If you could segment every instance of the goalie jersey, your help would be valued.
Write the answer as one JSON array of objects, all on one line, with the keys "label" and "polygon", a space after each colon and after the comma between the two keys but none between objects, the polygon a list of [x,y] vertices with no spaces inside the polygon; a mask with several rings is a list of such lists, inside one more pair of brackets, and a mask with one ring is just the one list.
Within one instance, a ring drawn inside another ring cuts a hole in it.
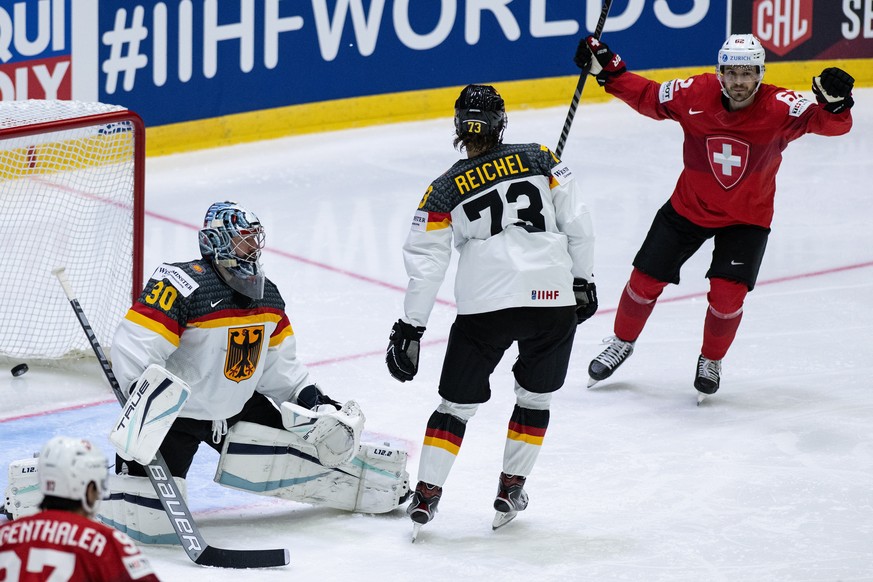
[{"label": "goalie jersey", "polygon": [[111,348],[113,370],[123,390],[129,387],[151,363],[159,364],[188,383],[192,391],[181,416],[201,420],[224,420],[240,412],[255,390],[279,402],[289,400],[299,389],[312,383],[306,369],[296,356],[296,340],[278,289],[269,279],[265,280],[263,299],[255,300],[235,292],[223,282],[208,259],[190,262],[160,265],[147,283],[141,296],[133,305],[116,331]]},{"label": "goalie jersey", "polygon": [[538,144],[502,144],[477,157],[460,160],[428,187],[415,214],[403,252],[409,280],[405,303],[406,322],[425,327],[448,266],[453,242],[460,254],[454,292],[460,315],[482,313],[516,307],[554,307],[576,305],[572,287],[574,276],[592,281],[594,238],[590,213],[583,201],[579,185],[570,169],[546,147]]}]

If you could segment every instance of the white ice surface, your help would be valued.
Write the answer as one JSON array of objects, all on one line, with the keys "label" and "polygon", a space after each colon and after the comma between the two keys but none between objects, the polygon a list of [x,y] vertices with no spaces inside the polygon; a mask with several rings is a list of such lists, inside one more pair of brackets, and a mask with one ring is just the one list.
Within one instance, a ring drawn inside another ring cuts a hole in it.
[{"label": "white ice surface", "polygon": [[[528,481],[531,504],[511,525],[492,533],[493,500],[513,398],[510,351],[491,379],[494,395],[471,422],[436,517],[411,545],[411,523],[401,509],[384,516],[357,515],[234,492],[211,482],[218,455],[202,446],[188,479],[189,504],[208,542],[227,548],[290,548],[291,566],[271,571],[206,570],[191,563],[179,548],[144,548],[163,580],[421,580],[856,581],[873,579],[873,188],[873,89],[856,90],[855,127],[849,135],[832,139],[809,135],[788,146],[778,180],[776,217],[757,289],[748,296],[739,335],[725,360],[721,390],[698,407],[691,383],[701,340],[710,247],[705,247],[684,267],[682,285],[668,287],[628,363],[612,378],[586,390],[586,367],[612,329],[613,314],[632,259],[657,208],[668,198],[681,167],[681,131],[676,124],[645,119],[618,102],[580,107],[564,155],[589,196],[597,229],[596,274],[601,310],[578,330],[568,382],[553,400],[551,423],[538,463]],[[407,444],[414,483],[425,424],[438,401],[436,387],[448,330],[454,316],[451,275],[444,285],[424,339],[420,372],[414,382],[401,384],[388,377],[383,361],[389,328],[400,314],[405,280],[400,251],[412,214],[428,182],[455,162],[450,118],[290,138],[147,160],[146,274],[160,263],[197,257],[196,229],[208,204],[219,199],[236,199],[256,212],[267,227],[266,270],[284,292],[301,355],[320,384],[336,399],[357,398],[367,415],[366,440],[390,439]],[[106,434],[118,409],[95,361],[67,370],[33,369],[22,378],[0,375],[0,487],[5,488],[7,461],[29,456],[54,434],[82,435],[110,452]],[[556,143],[567,109],[510,111],[506,141]]]}]

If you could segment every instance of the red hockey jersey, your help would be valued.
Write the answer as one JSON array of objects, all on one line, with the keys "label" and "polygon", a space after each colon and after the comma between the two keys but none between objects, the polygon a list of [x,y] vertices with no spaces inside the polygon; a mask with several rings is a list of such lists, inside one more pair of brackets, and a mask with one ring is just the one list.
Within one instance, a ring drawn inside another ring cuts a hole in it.
[{"label": "red hockey jersey", "polygon": [[42,582],[48,580],[75,582],[159,582],[148,562],[130,538],[123,533],[81,515],[67,511],[48,510],[4,524],[0,528],[0,579],[9,582]]},{"label": "red hockey jersey", "polygon": [[611,80],[605,87],[607,92],[622,100],[642,114],[658,120],[671,119],[678,122],[684,131],[683,159],[684,167],[671,198],[672,205],[679,214],[703,227],[721,227],[739,224],[748,224],[769,228],[773,217],[776,175],[782,160],[782,152],[790,142],[807,133],[834,136],[847,133],[852,125],[851,112],[847,110],[838,114],[829,113],[814,102],[792,91],[766,84],[761,85],[752,104],[738,111],[727,111],[723,105],[721,86],[715,73],[658,83],[628,72]]}]

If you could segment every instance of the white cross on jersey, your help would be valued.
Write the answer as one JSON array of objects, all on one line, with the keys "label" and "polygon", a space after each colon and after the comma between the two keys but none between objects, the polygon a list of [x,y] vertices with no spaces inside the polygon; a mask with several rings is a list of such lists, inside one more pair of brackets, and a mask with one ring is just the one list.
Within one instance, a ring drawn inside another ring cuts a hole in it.
[{"label": "white cross on jersey", "polygon": [[722,172],[725,176],[732,176],[734,166],[735,167],[739,167],[742,165],[741,158],[732,154],[732,145],[728,143],[724,143],[721,153],[717,152],[713,154],[713,163],[721,166]]}]

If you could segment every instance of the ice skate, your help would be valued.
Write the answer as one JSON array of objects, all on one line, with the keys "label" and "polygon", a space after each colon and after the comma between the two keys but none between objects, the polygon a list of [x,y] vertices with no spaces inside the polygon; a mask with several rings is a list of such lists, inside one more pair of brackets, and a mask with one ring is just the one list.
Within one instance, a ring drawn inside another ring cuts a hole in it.
[{"label": "ice skate", "polygon": [[527,494],[523,489],[526,478],[521,476],[513,475],[509,475],[501,473],[499,482],[498,491],[493,506],[497,511],[491,527],[495,530],[505,525],[511,521],[517,516],[518,512],[522,511],[527,507],[529,499]]},{"label": "ice skate", "polygon": [[713,394],[718,390],[720,382],[721,360],[710,360],[701,355],[698,359],[697,370],[694,385],[698,392],[698,406],[709,395]]},{"label": "ice skate", "polygon": [[590,388],[598,382],[611,376],[612,374],[633,352],[635,342],[627,342],[620,339],[616,336],[613,336],[604,340],[604,342],[609,344],[603,352],[590,362],[588,369],[589,377],[588,387]]},{"label": "ice skate", "polygon": [[422,526],[432,520],[437,511],[437,507],[442,493],[442,487],[428,484],[420,481],[417,485],[409,506],[406,511],[413,522],[413,527],[412,542],[415,542]]}]

